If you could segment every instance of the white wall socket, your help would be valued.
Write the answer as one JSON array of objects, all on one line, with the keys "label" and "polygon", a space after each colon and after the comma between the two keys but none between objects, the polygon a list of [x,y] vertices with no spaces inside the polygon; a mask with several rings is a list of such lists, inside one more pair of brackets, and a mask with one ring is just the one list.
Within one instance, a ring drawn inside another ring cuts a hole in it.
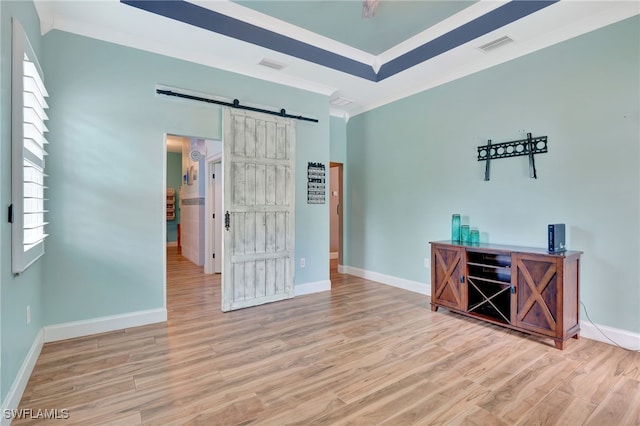
[{"label": "white wall socket", "polygon": [[306,264],[306,259],[304,258],[300,258],[300,268],[305,268]]},{"label": "white wall socket", "polygon": [[431,267],[431,263],[429,258],[427,257],[425,257],[424,260],[424,268],[429,268]]},{"label": "white wall socket", "polygon": [[26,324],[29,325],[31,321],[31,312],[30,305],[27,305],[26,310]]}]

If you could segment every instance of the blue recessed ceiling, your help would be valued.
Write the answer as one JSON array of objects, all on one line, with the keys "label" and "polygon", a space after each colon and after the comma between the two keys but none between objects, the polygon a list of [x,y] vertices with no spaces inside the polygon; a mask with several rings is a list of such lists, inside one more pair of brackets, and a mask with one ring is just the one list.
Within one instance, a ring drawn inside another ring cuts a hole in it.
[{"label": "blue recessed ceiling", "polygon": [[383,0],[379,2],[375,17],[368,19],[362,18],[362,1],[352,1],[285,0],[277,1],[242,0],[233,0],[238,4],[356,48],[374,55],[378,55],[443,20],[472,5],[476,1],[457,1],[445,0],[415,1],[397,0],[393,1]]},{"label": "blue recessed ceiling", "polygon": [[559,0],[513,0],[485,14],[382,65],[377,74],[371,65],[329,51],[265,29],[182,0],[120,0],[125,4],[201,28],[276,51],[375,82],[380,81],[448,51],[557,2]]}]

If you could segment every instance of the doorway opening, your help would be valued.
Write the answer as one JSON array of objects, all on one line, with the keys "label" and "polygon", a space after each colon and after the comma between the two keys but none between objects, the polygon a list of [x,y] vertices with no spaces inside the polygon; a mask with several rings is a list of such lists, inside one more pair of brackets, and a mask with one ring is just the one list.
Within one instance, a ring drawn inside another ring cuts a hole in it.
[{"label": "doorway opening", "polygon": [[[220,163],[222,156],[222,141],[181,135],[167,134],[165,138],[166,146],[166,165],[165,169],[166,183],[166,247],[177,247],[177,252],[185,258],[198,266],[206,268],[207,253],[212,253],[208,245],[215,246],[215,239],[209,235],[214,229],[208,229],[209,225],[205,219],[208,205],[214,206],[214,189],[209,190],[209,163],[216,159]],[[217,193],[222,198],[222,185]],[[216,238],[221,238],[220,232]]]},{"label": "doorway opening", "polygon": [[180,253],[180,216],[179,193],[182,183],[182,145],[185,138],[173,135],[166,135],[165,139],[166,149],[165,177],[166,183],[166,221],[165,225],[166,231],[166,237],[165,239],[167,247],[177,247],[178,253]]},{"label": "doorway opening", "polygon": [[343,163],[330,162],[329,187],[329,194],[330,234],[330,271],[337,272],[338,266],[343,264],[343,169]]},{"label": "doorway opening", "polygon": [[[295,175],[295,129],[291,119],[266,117],[262,114],[224,109],[224,147],[222,141],[171,135],[181,139],[182,153],[181,184],[176,196],[180,211],[180,257],[173,256],[178,261],[188,261],[203,268],[203,273],[220,275],[212,278],[212,282],[221,282],[222,311],[229,311],[294,297],[295,221],[295,210],[293,179]],[[174,255],[178,251],[168,247],[167,253]]]}]

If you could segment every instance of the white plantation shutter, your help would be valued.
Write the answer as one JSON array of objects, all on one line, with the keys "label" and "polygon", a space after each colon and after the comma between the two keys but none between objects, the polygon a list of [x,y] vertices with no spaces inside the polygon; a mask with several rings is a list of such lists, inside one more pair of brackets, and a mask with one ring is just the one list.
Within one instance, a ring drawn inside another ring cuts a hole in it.
[{"label": "white plantation shutter", "polygon": [[49,119],[45,111],[49,107],[45,99],[48,95],[43,82],[42,73],[35,55],[21,25],[14,19],[13,24],[12,89],[12,263],[13,273],[21,273],[44,253],[44,241],[47,236],[45,229],[45,176],[45,158],[48,154],[44,147],[48,143],[44,135],[48,130],[44,122]]}]

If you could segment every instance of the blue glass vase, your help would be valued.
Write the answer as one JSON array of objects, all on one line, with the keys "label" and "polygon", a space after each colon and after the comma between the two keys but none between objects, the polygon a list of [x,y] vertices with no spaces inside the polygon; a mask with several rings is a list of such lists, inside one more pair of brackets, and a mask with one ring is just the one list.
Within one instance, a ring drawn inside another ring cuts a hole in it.
[{"label": "blue glass vase", "polygon": [[470,242],[470,229],[469,225],[462,225],[460,228],[460,236],[462,244],[469,244]]},{"label": "blue glass vase", "polygon": [[451,237],[451,241],[454,242],[460,242],[460,231],[461,219],[459,214],[453,214],[452,217]]},{"label": "blue glass vase", "polygon": [[470,232],[470,244],[473,245],[479,245],[479,230],[477,229],[471,229]]}]

